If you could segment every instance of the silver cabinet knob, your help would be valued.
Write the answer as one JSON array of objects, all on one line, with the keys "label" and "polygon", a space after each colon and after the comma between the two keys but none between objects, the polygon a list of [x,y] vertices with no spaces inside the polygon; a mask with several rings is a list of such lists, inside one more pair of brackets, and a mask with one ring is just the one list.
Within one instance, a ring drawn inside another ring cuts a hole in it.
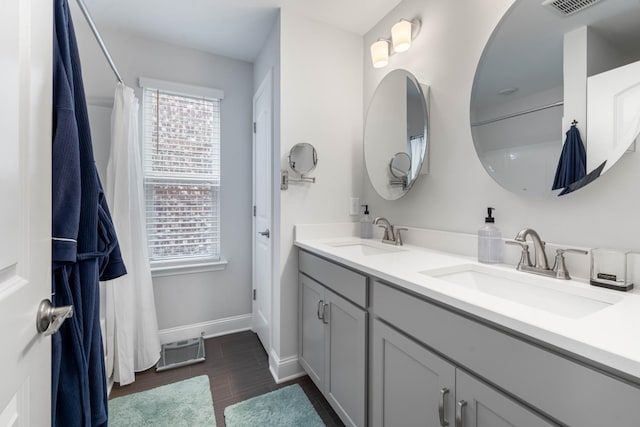
[{"label": "silver cabinet knob", "polygon": [[55,308],[47,298],[41,301],[38,309],[36,323],[37,331],[47,336],[54,334],[58,331],[64,321],[73,316],[73,306],[66,306]]},{"label": "silver cabinet knob", "polygon": [[268,238],[270,237],[270,231],[269,229],[265,229],[267,230],[257,233]]}]

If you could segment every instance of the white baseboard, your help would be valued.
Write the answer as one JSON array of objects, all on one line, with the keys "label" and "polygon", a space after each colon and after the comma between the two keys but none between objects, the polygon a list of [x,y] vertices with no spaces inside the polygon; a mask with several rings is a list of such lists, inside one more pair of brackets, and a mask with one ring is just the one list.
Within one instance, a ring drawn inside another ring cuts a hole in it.
[{"label": "white baseboard", "polygon": [[302,368],[298,362],[298,356],[296,355],[280,359],[276,353],[271,349],[269,356],[269,369],[274,379],[278,384],[298,378],[307,374]]},{"label": "white baseboard", "polygon": [[251,330],[252,324],[252,314],[247,314],[236,316],[177,327],[165,329],[159,331],[159,336],[161,344],[179,341],[188,339],[198,337],[202,334],[205,338],[209,338],[213,337],[242,331]]}]

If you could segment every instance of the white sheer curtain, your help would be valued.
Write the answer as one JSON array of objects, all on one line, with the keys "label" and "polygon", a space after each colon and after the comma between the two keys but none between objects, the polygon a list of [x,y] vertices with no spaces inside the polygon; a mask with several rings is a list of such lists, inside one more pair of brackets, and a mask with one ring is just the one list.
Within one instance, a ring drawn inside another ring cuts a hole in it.
[{"label": "white sheer curtain", "polygon": [[131,88],[118,84],[115,95],[111,123],[111,148],[107,170],[107,184],[105,190],[128,274],[115,280],[106,282],[106,315],[107,375],[122,385],[135,381],[135,372],[147,369],[154,365],[160,357],[160,346],[145,228],[144,200],[138,127],[139,102]]},{"label": "white sheer curtain", "polygon": [[413,180],[417,177],[417,173],[418,167],[423,158],[426,146],[425,140],[423,135],[419,135],[415,136],[411,136],[409,139],[409,148],[411,156],[411,167],[409,180]]}]

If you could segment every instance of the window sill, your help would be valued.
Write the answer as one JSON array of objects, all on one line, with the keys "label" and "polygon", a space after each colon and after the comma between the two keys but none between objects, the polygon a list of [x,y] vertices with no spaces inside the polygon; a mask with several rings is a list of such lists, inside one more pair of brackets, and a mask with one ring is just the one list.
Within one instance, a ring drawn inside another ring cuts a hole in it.
[{"label": "window sill", "polygon": [[161,277],[208,272],[225,270],[228,263],[227,259],[217,261],[206,261],[195,263],[186,264],[184,263],[178,265],[165,263],[151,264],[151,273],[152,277]]}]

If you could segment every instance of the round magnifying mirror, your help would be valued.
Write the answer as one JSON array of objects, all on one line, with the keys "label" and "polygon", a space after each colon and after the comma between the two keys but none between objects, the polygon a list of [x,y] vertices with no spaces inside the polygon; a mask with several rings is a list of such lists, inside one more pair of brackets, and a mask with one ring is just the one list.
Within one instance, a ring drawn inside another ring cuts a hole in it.
[{"label": "round magnifying mirror", "polygon": [[302,176],[314,170],[317,164],[317,153],[313,145],[306,143],[296,143],[291,149],[289,155],[289,165],[292,170]]},{"label": "round magnifying mirror", "polygon": [[405,152],[399,152],[394,155],[391,159],[389,163],[389,170],[392,176],[395,178],[403,179],[408,177],[410,172],[411,166],[411,159],[409,155]]},{"label": "round magnifying mirror", "polygon": [[380,196],[388,200],[395,200],[405,195],[410,189],[427,163],[428,149],[428,134],[427,87],[420,84],[414,76],[405,70],[400,69],[392,71],[384,77],[374,93],[367,113],[364,136],[364,151],[366,168],[371,184]]}]

